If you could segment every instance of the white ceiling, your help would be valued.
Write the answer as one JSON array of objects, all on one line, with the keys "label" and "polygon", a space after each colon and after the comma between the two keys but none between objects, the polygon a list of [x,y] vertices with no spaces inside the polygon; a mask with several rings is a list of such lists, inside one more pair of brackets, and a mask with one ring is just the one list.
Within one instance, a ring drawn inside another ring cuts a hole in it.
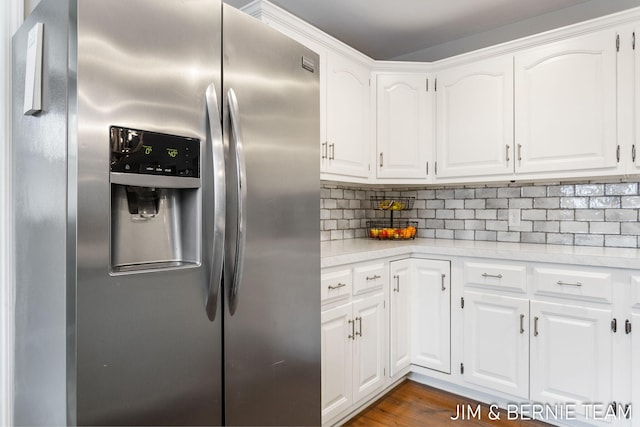
[{"label": "white ceiling", "polygon": [[[470,50],[483,46],[474,46],[474,36],[484,34],[502,28],[509,28],[516,38],[558,26],[565,25],[638,5],[640,0],[270,0],[275,4],[319,28],[329,34],[375,59],[395,59],[417,51],[425,51],[458,40],[469,39]],[[224,0],[237,8],[247,4],[250,0]],[[505,40],[488,40],[491,44]],[[515,28],[519,22],[523,28]]]}]

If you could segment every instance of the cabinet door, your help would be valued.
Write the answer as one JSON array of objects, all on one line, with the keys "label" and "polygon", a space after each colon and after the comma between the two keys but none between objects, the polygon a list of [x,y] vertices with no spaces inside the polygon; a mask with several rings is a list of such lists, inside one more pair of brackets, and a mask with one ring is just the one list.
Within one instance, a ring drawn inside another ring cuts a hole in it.
[{"label": "cabinet door", "polygon": [[370,122],[370,89],[369,85],[370,73],[369,69],[355,61],[328,50],[327,75],[326,147],[322,151],[326,155],[324,172],[363,178],[369,178],[370,144],[369,130]]},{"label": "cabinet door", "polygon": [[576,171],[584,172],[567,174],[574,176],[586,175],[593,170],[613,171],[617,168],[616,51],[616,34],[613,29],[536,47],[515,55],[515,111],[516,173],[534,173]]},{"label": "cabinet door", "polygon": [[330,419],[351,406],[352,400],[352,354],[353,348],[352,331],[351,303],[329,310],[322,312],[321,317],[321,337],[322,397],[322,420]]},{"label": "cabinet door", "polygon": [[403,260],[391,263],[390,300],[390,376],[392,379],[399,375],[403,375],[409,366],[411,361],[410,324],[410,306],[411,260]]},{"label": "cabinet door", "polygon": [[377,167],[377,178],[428,178],[428,157],[432,144],[431,136],[432,126],[431,120],[432,108],[430,108],[426,84],[426,74],[383,74],[377,76],[377,131],[376,135],[378,156]]},{"label": "cabinet door", "polygon": [[632,327],[631,339],[632,343],[631,355],[632,365],[631,369],[632,373],[631,379],[632,383],[632,395],[631,406],[632,410],[635,409],[635,414],[632,418],[632,427],[640,427],[640,415],[638,414],[640,406],[640,313],[633,313],[631,317]]},{"label": "cabinet door", "polygon": [[526,399],[528,398],[529,360],[529,335],[527,319],[529,308],[529,301],[525,299],[493,295],[469,291],[464,291],[464,329],[463,333],[464,381]]},{"label": "cabinet door", "polygon": [[450,308],[450,263],[445,261],[419,260],[413,260],[414,267],[411,288],[411,346],[412,350],[411,363],[446,373],[450,373]]},{"label": "cabinet door", "polygon": [[353,303],[353,318],[355,322],[355,335],[353,359],[353,402],[355,403],[380,388],[384,385],[384,309],[383,305],[384,297],[382,292]]},{"label": "cabinet door", "polygon": [[438,74],[436,94],[436,154],[437,166],[436,179],[443,179],[475,177],[501,177],[513,175],[513,61],[510,55],[444,71]]},{"label": "cabinet door", "polygon": [[607,310],[535,301],[531,301],[531,400],[549,403],[576,403],[576,412],[584,415],[585,403],[598,402],[607,403],[612,401],[612,350],[611,311]]}]

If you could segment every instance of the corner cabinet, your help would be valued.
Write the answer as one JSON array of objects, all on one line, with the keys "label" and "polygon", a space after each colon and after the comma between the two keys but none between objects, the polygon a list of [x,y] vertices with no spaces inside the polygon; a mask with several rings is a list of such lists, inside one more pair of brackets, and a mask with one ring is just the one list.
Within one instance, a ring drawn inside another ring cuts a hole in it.
[{"label": "corner cabinet", "polygon": [[444,70],[436,75],[436,143],[437,161],[436,180],[441,181],[467,181],[474,178],[498,177],[502,179],[509,179],[514,173],[513,136],[513,56],[505,56]]},{"label": "corner cabinet", "polygon": [[399,180],[412,179],[416,182],[426,183],[429,176],[430,162],[432,171],[434,166],[432,158],[433,150],[433,109],[431,97],[428,91],[428,77],[424,74],[407,73],[397,74],[380,73],[375,76],[376,80],[376,119],[377,179],[395,179]]},{"label": "corner cabinet", "polygon": [[357,61],[341,54],[330,50],[326,50],[327,65],[326,88],[325,134],[326,140],[321,142],[321,173],[349,176],[366,180],[370,175],[370,152],[369,148],[371,144],[370,125],[370,69]]},{"label": "corner cabinet", "polygon": [[620,154],[617,138],[617,33],[612,29],[550,43],[515,54],[515,117],[516,173],[534,177],[544,173],[548,177],[576,176],[593,174],[595,170],[601,174],[613,174],[617,171]]}]

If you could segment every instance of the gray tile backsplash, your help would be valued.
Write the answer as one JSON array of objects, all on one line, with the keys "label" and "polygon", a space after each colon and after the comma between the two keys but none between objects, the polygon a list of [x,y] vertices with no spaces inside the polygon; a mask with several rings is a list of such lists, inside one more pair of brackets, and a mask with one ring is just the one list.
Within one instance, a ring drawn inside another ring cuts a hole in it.
[{"label": "gray tile backsplash", "polygon": [[[395,213],[395,218],[410,219],[418,222],[418,237],[445,239],[476,240],[590,246],[640,248],[640,203],[639,182],[608,182],[489,185],[454,188],[407,188],[376,186],[363,186],[323,182],[321,189],[321,241],[366,237],[366,220],[388,218],[388,212],[372,209],[370,201],[371,196],[398,197],[416,197],[413,209]],[[521,224],[509,226],[509,209],[515,209]]]}]

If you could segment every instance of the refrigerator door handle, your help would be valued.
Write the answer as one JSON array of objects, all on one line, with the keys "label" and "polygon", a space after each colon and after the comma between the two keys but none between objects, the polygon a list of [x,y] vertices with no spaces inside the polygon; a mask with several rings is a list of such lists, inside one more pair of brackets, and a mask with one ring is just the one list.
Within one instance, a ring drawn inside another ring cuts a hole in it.
[{"label": "refrigerator door handle", "polygon": [[221,288],[224,255],[225,233],[226,191],[226,178],[224,149],[218,102],[214,85],[210,84],[207,88],[205,96],[206,100],[207,117],[209,122],[210,136],[209,146],[211,151],[211,171],[213,187],[213,194],[204,196],[213,207],[213,236],[211,244],[210,274],[206,302],[206,310],[209,320],[213,321],[216,317],[218,296]]},{"label": "refrigerator door handle", "polygon": [[235,312],[238,304],[238,294],[242,278],[246,237],[245,233],[246,229],[246,216],[245,211],[247,195],[246,180],[246,166],[244,152],[244,146],[239,119],[238,101],[234,90],[230,88],[227,95],[231,129],[229,138],[230,144],[233,143],[235,149],[229,152],[235,152],[235,159],[237,175],[237,213],[237,221],[235,254],[235,258],[233,276],[229,299],[229,311],[232,316]]}]

